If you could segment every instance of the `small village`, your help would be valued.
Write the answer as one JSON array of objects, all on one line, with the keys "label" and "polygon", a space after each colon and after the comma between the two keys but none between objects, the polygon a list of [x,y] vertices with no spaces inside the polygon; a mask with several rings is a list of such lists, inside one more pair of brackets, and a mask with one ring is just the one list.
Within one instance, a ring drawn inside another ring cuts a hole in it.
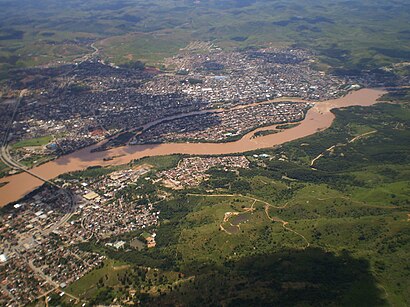
[{"label": "small village", "polygon": [[243,156],[224,156],[222,157],[213,157],[205,158],[199,157],[185,158],[181,160],[177,167],[158,173],[158,177],[160,178],[163,185],[176,190],[186,188],[198,186],[203,181],[208,179],[210,175],[206,173],[210,168],[217,167],[228,171],[236,170],[241,168],[244,169],[249,168],[249,160]]}]

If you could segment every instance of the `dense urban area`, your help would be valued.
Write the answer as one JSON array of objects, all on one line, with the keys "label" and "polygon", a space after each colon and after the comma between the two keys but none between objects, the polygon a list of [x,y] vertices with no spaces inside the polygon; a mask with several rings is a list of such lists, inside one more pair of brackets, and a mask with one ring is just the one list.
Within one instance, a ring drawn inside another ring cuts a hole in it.
[{"label": "dense urban area", "polygon": [[207,306],[372,306],[410,306],[410,0],[378,1],[340,0],[84,0],[0,0],[0,307]]},{"label": "dense urban area", "polygon": [[[103,142],[94,150],[104,150],[115,146],[175,142],[227,142],[235,140],[260,127],[280,125],[274,129],[285,129],[297,126],[315,102],[336,98],[371,81],[362,76],[360,82],[330,75],[312,68],[316,55],[306,50],[295,48],[270,48],[242,51],[225,51],[213,44],[204,43],[208,52],[197,52],[192,48],[185,48],[176,56],[165,60],[166,69],[158,70],[139,63],[121,66],[107,63],[96,57],[87,58],[75,64],[18,70],[2,91],[4,95],[0,108],[1,133],[4,156],[18,164],[1,175],[12,174],[98,142]],[[222,195],[229,198],[236,197],[217,228],[229,235],[241,232],[241,226],[249,221],[258,203],[263,205],[263,220],[276,223],[303,239],[303,249],[311,244],[306,237],[288,227],[286,221],[269,215],[270,208],[280,208],[258,198],[241,195],[256,187],[270,194],[262,186],[270,184],[266,178],[252,185],[237,177],[258,167],[276,170],[274,165],[269,168],[271,160],[290,164],[288,156],[283,152],[275,157],[265,153],[256,153],[251,156],[237,156],[184,157],[175,165],[158,170],[149,164],[129,164],[114,168],[91,167],[84,172],[65,174],[34,191],[19,201],[2,209],[0,220],[0,305],[17,306],[35,301],[56,301],[56,294],[69,305],[85,301],[66,289],[92,272],[102,270],[110,263],[107,253],[144,251],[157,249],[157,228],[166,226],[170,219],[162,218],[159,204],[176,200],[175,193],[232,191]],[[162,293],[176,289],[183,283],[191,283],[194,277],[186,277],[174,268],[172,280],[165,290],[144,280],[147,290]],[[303,186],[286,172],[276,178],[290,182],[286,188],[280,183],[272,189],[280,195],[276,199],[285,199]],[[139,303],[146,291],[127,286],[119,300],[114,302],[121,304]],[[135,274],[146,276],[152,267],[139,266]],[[280,131],[267,130],[255,133],[254,138]],[[226,176],[216,183],[212,174]],[[110,291],[104,288],[104,280],[100,279],[97,287]],[[93,247],[93,243],[102,245],[105,252]],[[240,202],[241,197],[252,202],[246,205]],[[176,208],[184,207],[185,198]],[[256,177],[265,178],[261,170]],[[307,142],[298,146],[310,148]],[[155,268],[155,279],[161,273]],[[129,284],[125,276],[121,283]],[[376,132],[372,131],[362,134],[366,136]],[[318,156],[324,157],[328,150]]]},{"label": "dense urban area", "polygon": [[285,102],[280,103],[260,104],[255,106],[233,109],[220,112],[210,113],[185,117],[164,122],[145,130],[133,138],[136,140],[131,140],[130,144],[156,143],[186,141],[197,141],[216,142],[225,141],[242,136],[246,133],[260,127],[276,124],[299,121],[303,119],[308,108],[314,104],[298,102],[293,103]]},{"label": "dense urban area", "polygon": [[[166,59],[167,70],[163,71],[147,67],[140,63],[120,67],[104,62],[96,56],[84,59],[76,64],[17,70],[2,90],[4,102],[0,104],[1,137],[9,140],[11,157],[29,167],[100,141],[124,131],[135,131],[123,137],[114,146],[126,144],[130,139],[132,144],[151,143],[179,140],[218,141],[229,140],[257,127],[270,124],[301,120],[308,106],[307,102],[299,104],[281,103],[272,103],[268,105],[256,105],[280,97],[294,97],[313,102],[338,97],[348,90],[360,87],[348,80],[326,74],[310,67],[316,61],[314,54],[302,49],[274,48],[246,51],[224,51],[212,44],[208,44],[206,53],[190,49],[181,50],[179,55]],[[222,112],[217,113],[194,114],[195,112],[214,109]],[[237,105],[256,104],[248,108],[234,109]],[[239,122],[237,116],[243,116],[244,121]],[[131,140],[141,130],[142,134]],[[179,117],[172,122],[173,115]],[[40,142],[26,142],[34,139]],[[164,128],[168,134],[163,136]]]}]

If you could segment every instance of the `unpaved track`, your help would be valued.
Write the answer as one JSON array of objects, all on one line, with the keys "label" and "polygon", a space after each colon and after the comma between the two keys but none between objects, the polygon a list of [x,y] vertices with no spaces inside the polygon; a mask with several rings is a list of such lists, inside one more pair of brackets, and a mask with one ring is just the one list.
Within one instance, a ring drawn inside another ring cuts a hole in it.
[{"label": "unpaved track", "polygon": [[[271,217],[269,214],[269,208],[282,209],[288,207],[288,202],[282,206],[276,206],[271,204],[267,202],[253,197],[240,194],[196,194],[188,193],[187,195],[191,196],[202,197],[238,197],[249,199],[254,201],[251,206],[252,207],[247,208],[242,212],[238,212],[238,214],[247,213],[245,212],[255,211],[254,206],[257,201],[265,205],[264,207],[265,213],[268,219],[272,221],[281,223],[283,228],[288,231],[292,232],[303,239],[307,244],[302,248],[304,249],[310,246],[310,242],[306,238],[305,236],[298,232],[292,229],[288,226],[289,222],[283,220],[277,217]],[[233,233],[228,232],[220,223],[220,229],[224,231],[230,235]],[[229,216],[226,220],[226,215],[223,221],[226,222],[231,218]]]},{"label": "unpaved track", "polygon": [[358,140],[364,137],[377,132],[377,130],[373,130],[373,131],[368,132],[357,136],[347,142],[348,143],[342,144],[337,144],[333,145],[325,150],[325,151],[319,154],[318,156],[311,160],[310,166],[313,168],[314,164],[321,158],[325,155],[326,152],[330,152],[333,151],[334,148],[338,147],[345,146]]},{"label": "unpaved track", "polygon": [[265,212],[267,216],[267,218],[274,222],[277,222],[282,223],[282,227],[288,231],[292,232],[297,235],[301,237],[306,243],[306,246],[303,247],[303,249],[308,248],[310,245],[309,241],[307,240],[305,236],[298,232],[294,230],[287,226],[290,223],[277,217],[271,217],[269,214],[269,208],[271,208],[267,205],[266,207],[265,205]]}]

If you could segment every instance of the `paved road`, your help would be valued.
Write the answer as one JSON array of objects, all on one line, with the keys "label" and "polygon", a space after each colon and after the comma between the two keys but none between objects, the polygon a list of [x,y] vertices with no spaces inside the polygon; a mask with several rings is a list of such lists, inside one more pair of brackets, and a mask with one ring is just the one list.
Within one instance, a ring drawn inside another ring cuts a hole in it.
[{"label": "paved road", "polygon": [[60,290],[60,291],[65,293],[68,296],[74,299],[78,302],[80,302],[80,299],[77,297],[60,289],[60,288],[59,284],[51,279],[50,277],[43,273],[44,272],[33,264],[33,260],[30,260],[28,263],[31,269],[39,276],[50,284],[54,286],[56,288],[53,290]]},{"label": "paved road", "polygon": [[0,153],[0,157],[1,161],[10,167],[25,172],[38,179],[42,181],[58,187],[57,185],[35,174],[29,170],[24,166],[20,164],[16,161],[14,161],[9,152],[8,140],[13,123],[15,119],[21,102],[27,90],[25,89],[20,92],[20,93],[15,106],[12,116],[1,145]]},{"label": "paved road", "polygon": [[[70,199],[70,208],[69,212],[62,217],[57,223],[48,229],[41,231],[42,235],[48,235],[52,232],[57,229],[64,224],[71,218],[76,207],[75,195],[69,190],[64,189],[58,185],[32,172],[24,166],[16,161],[14,161],[9,152],[8,147],[8,140],[10,132],[20,104],[26,90],[22,90],[20,94],[18,99],[9,125],[0,148],[0,159],[7,165],[12,168],[25,172],[38,179],[44,182],[63,190],[67,194]],[[52,285],[57,288],[59,287],[58,283],[54,282],[51,278],[44,274],[39,268],[35,267],[33,263],[33,259],[28,261],[26,260],[29,266],[34,272],[34,273],[42,278]],[[66,294],[78,301],[80,299],[70,294],[66,293]],[[11,298],[18,302],[13,295],[9,293]],[[18,249],[18,246],[14,247]]]},{"label": "paved road", "polygon": [[7,128],[6,133],[3,140],[2,144],[3,146],[7,144],[10,131],[18,110],[18,108],[24,96],[27,91],[26,89],[23,89],[20,93],[15,106],[10,122],[8,127]]},{"label": "paved road", "polygon": [[36,178],[44,182],[54,186],[58,188],[62,188],[61,187],[50,181],[34,173],[28,169],[24,166],[20,164],[16,161],[14,161],[9,152],[8,148],[8,144],[1,146],[0,153],[0,158],[3,162],[4,163],[10,167],[27,173]]},{"label": "paved road", "polygon": [[59,284],[51,279],[50,277],[44,274],[42,270],[37,267],[33,264],[33,259],[30,259],[28,263],[30,268],[39,276],[43,279],[47,281],[47,282],[55,287],[59,287]]}]

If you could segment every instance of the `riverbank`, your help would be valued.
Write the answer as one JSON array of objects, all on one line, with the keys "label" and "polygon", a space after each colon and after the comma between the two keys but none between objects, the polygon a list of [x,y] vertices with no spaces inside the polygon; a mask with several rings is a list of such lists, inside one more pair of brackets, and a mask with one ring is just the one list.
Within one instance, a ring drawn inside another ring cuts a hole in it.
[{"label": "riverbank", "polygon": [[[102,152],[91,152],[97,145],[87,147],[34,168],[30,171],[45,179],[49,180],[65,173],[84,169],[90,166],[104,166],[124,164],[136,159],[149,156],[156,156],[174,154],[211,155],[231,154],[272,147],[278,145],[313,134],[330,127],[335,117],[330,109],[347,107],[355,105],[368,106],[375,104],[386,91],[375,89],[363,89],[350,93],[343,97],[331,100],[318,102],[307,113],[305,118],[298,126],[284,130],[278,133],[256,138],[252,138],[255,132],[274,129],[276,125],[255,129],[237,141],[228,143],[174,143],[147,145],[138,145],[118,147]],[[43,183],[42,181],[26,173],[22,173],[2,178],[0,182],[9,182],[0,189],[0,206],[16,201]],[[117,157],[108,161],[106,157],[113,157]]]}]

